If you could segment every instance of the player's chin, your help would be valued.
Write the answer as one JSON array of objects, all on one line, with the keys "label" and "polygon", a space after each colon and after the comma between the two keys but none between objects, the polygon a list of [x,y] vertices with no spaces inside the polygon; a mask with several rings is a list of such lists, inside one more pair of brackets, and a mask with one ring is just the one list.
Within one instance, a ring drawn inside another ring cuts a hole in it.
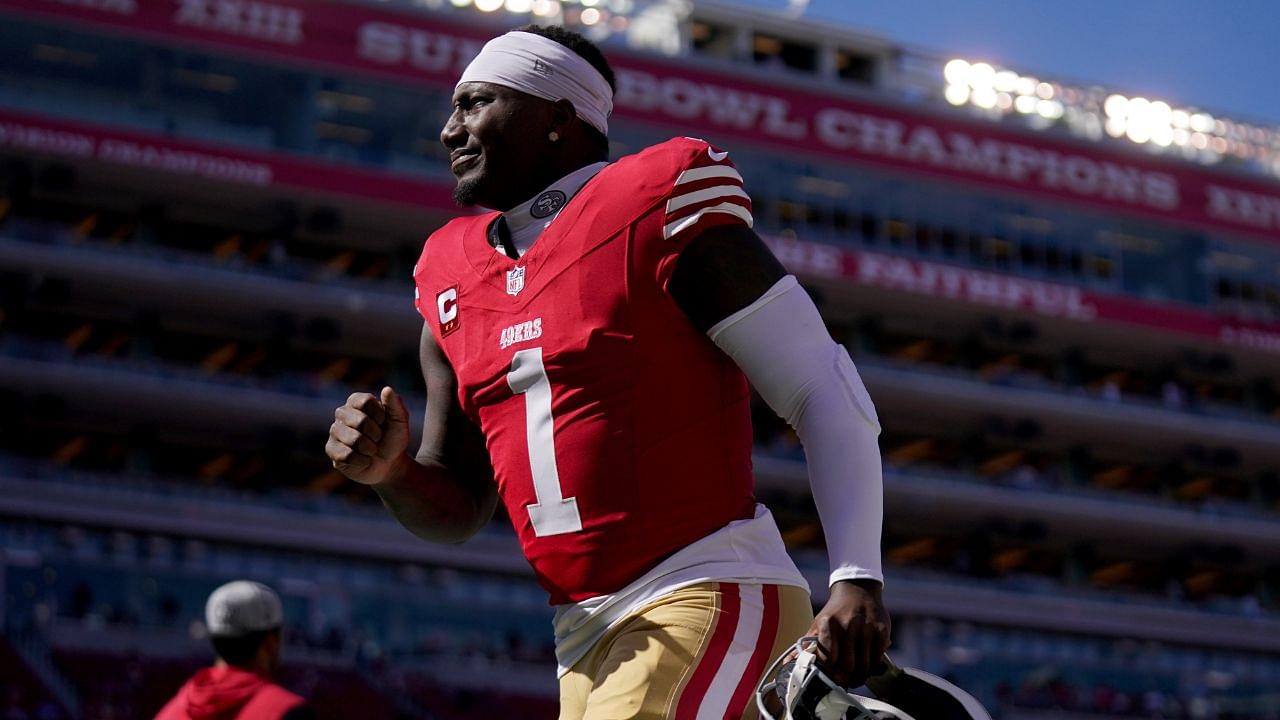
[{"label": "player's chin", "polygon": [[481,204],[481,199],[483,195],[483,176],[477,172],[465,173],[459,177],[453,191],[453,200],[462,207],[471,207]]}]

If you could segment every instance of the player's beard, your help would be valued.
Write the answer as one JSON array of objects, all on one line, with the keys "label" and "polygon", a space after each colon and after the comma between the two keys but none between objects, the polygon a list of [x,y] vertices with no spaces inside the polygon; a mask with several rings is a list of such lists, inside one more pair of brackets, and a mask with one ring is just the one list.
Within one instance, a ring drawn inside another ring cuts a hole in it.
[{"label": "player's beard", "polygon": [[470,207],[477,204],[477,194],[481,183],[478,178],[464,178],[458,180],[453,191],[453,200],[459,205],[465,207]]}]

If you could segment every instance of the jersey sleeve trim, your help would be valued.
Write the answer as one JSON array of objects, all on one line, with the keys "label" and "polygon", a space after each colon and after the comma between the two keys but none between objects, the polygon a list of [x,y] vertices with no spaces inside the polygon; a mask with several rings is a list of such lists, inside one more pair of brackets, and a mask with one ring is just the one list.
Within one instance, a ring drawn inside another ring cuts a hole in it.
[{"label": "jersey sleeve trim", "polygon": [[722,185],[693,191],[670,199],[667,204],[666,209],[669,216],[677,210],[712,199],[724,197],[738,197],[750,200],[749,196],[740,186],[728,185]]},{"label": "jersey sleeve trim", "polygon": [[744,180],[734,167],[726,165],[719,165],[694,168],[683,171],[677,178],[675,183],[677,187],[683,184],[691,183],[712,178],[728,178],[734,180],[741,184]]},{"label": "jersey sleeve trim", "polygon": [[744,206],[733,203],[722,203],[714,206],[702,208],[692,215],[672,222],[664,226],[664,239],[669,239],[686,229],[698,223],[704,216],[714,213],[723,213],[737,216],[750,228],[753,224],[753,216]]},{"label": "jersey sleeve trim", "polygon": [[664,239],[669,240],[699,225],[707,226],[731,222],[743,222],[748,227],[754,226],[750,198],[743,188],[743,178],[727,158],[727,152],[714,152],[710,146],[705,146],[705,152],[698,155],[693,162],[694,166],[681,171],[676,178],[666,205],[663,232]]}]

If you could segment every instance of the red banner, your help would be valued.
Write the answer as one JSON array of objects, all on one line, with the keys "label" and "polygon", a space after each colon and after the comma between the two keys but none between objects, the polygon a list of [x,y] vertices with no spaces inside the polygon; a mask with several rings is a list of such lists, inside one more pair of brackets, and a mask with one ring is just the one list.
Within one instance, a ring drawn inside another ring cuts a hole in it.
[{"label": "red banner", "polygon": [[[1002,128],[996,124],[770,85],[615,51],[613,61],[618,72],[617,116],[671,126],[673,134],[700,133],[715,141],[742,140],[929,175],[1141,214],[1206,227],[1227,228],[1280,239],[1280,193],[1275,184],[1202,170],[1188,164],[1085,143]],[[327,66],[339,72],[365,71],[449,87],[493,29],[449,25],[433,17],[321,0],[0,0],[0,9],[87,22],[144,35],[163,42],[197,43],[269,54],[284,62]]]},{"label": "red banner", "polygon": [[434,184],[382,171],[373,171],[273,152],[256,152],[184,139],[147,135],[111,128],[99,127],[0,109],[0,148],[73,159],[90,160],[256,187],[288,186],[423,208],[451,211],[458,209],[452,200],[451,184]]},{"label": "red banner", "polygon": [[788,269],[804,277],[845,280],[860,285],[918,294],[950,301],[1080,321],[1120,323],[1163,330],[1229,345],[1280,354],[1280,327],[1240,323],[1213,313],[1181,306],[1143,301],[1121,296],[1088,292],[1083,288],[890,255],[769,236],[767,243]]}]

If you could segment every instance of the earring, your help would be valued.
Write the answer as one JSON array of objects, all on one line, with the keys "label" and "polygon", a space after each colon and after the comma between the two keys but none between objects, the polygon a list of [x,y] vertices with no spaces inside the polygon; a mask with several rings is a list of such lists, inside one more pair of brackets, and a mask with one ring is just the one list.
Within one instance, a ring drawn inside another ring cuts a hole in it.
[{"label": "earring", "polygon": [[551,131],[548,136],[550,141],[554,143],[558,141],[560,136],[556,131]]}]

